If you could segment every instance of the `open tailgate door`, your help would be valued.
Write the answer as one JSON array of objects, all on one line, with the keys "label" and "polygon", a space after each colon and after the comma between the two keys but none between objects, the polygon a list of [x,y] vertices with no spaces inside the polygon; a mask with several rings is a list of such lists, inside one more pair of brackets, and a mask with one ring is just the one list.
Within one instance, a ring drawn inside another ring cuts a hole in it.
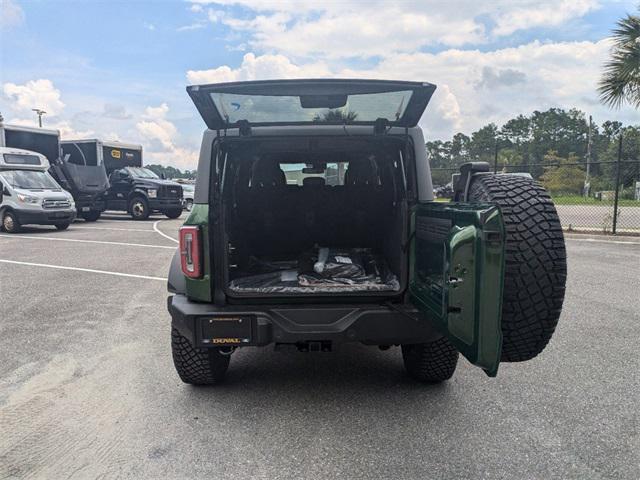
[{"label": "open tailgate door", "polygon": [[417,205],[414,213],[415,233],[411,266],[410,292],[411,300],[471,363],[484,369],[489,376],[495,376],[500,362],[502,343],[501,320],[504,267],[504,225],[502,215],[498,207],[487,204],[474,204],[426,202]]}]

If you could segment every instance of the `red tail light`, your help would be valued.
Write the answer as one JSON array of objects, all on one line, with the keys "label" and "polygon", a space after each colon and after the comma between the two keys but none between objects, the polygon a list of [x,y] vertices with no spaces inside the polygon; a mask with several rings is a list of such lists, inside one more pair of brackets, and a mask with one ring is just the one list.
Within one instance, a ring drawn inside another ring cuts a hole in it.
[{"label": "red tail light", "polygon": [[200,278],[202,275],[202,249],[201,232],[199,226],[182,226],[179,231],[179,244],[182,270],[185,275],[190,278]]}]

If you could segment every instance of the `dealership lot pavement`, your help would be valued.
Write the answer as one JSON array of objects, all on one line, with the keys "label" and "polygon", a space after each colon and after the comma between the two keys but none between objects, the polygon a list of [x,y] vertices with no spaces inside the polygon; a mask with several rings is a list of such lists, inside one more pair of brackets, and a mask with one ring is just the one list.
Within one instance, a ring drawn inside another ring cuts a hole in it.
[{"label": "dealership lot pavement", "polygon": [[419,385],[404,377],[399,349],[384,352],[357,344],[333,354],[276,353],[269,349],[250,349],[234,353],[226,383],[216,388],[192,388],[181,383],[173,370],[169,345],[169,318],[165,306],[165,277],[176,243],[157,231],[175,239],[179,221],[160,218],[135,223],[120,215],[110,215],[94,224],[79,222],[64,232],[43,228],[0,239],[0,478],[312,478],[640,478],[640,294],[640,238],[618,237],[615,244],[603,238],[575,236],[568,238],[569,282],[564,312],[554,339],[541,357],[527,363],[502,365],[497,379],[491,379],[462,360],[452,382],[436,387]]}]

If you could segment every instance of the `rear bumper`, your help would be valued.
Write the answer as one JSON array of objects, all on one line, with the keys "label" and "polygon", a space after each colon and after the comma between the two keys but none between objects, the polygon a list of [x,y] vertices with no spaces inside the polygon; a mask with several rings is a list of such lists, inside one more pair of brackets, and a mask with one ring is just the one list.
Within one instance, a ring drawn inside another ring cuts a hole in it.
[{"label": "rear bumper", "polygon": [[189,301],[185,295],[176,294],[168,297],[168,309],[172,318],[172,327],[176,329],[195,346],[203,348],[214,346],[211,338],[206,338],[204,323],[213,320],[221,320],[241,317],[251,322],[251,339],[240,346],[264,346],[272,343],[283,344],[292,344],[308,342],[330,342],[334,345],[350,342],[358,342],[375,345],[383,345],[430,342],[440,337],[428,321],[420,319],[418,312],[405,306],[408,315],[383,305],[368,304],[362,305],[345,305],[239,306],[227,306],[223,307]]},{"label": "rear bumper", "polygon": [[32,211],[26,210],[19,210],[15,209],[14,213],[17,217],[19,222],[24,225],[28,224],[51,225],[66,223],[71,223],[76,217],[76,209],[54,210],[49,211],[47,210]]}]

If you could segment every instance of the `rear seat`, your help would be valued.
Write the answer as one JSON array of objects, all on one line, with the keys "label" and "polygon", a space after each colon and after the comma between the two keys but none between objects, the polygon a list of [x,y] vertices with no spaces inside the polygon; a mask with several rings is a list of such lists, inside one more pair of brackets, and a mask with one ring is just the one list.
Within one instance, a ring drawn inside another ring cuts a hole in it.
[{"label": "rear seat", "polygon": [[352,245],[374,247],[370,245],[371,239],[379,237],[378,227],[380,228],[383,215],[383,198],[381,194],[376,164],[368,159],[350,162],[345,174],[344,201],[347,206],[340,228],[344,228],[349,234],[348,243]]},{"label": "rear seat", "polygon": [[306,177],[302,186],[287,185],[285,175],[277,163],[270,159],[261,159],[254,164],[251,176],[251,184],[246,190],[246,200],[242,214],[247,223],[242,226],[251,250],[255,255],[296,254],[308,249],[317,244],[338,247],[377,247],[371,244],[373,238],[378,238],[384,221],[383,198],[381,194],[376,166],[371,160],[360,160],[351,162],[345,174],[345,186],[327,186],[322,177]]},{"label": "rear seat", "polygon": [[281,233],[291,219],[288,217],[286,179],[284,172],[280,169],[278,164],[268,159],[260,159],[254,164],[251,175],[251,182],[246,191],[246,199],[243,217],[248,221],[244,228],[252,252],[258,255],[270,253],[275,253],[274,248],[281,251],[286,249]]}]

